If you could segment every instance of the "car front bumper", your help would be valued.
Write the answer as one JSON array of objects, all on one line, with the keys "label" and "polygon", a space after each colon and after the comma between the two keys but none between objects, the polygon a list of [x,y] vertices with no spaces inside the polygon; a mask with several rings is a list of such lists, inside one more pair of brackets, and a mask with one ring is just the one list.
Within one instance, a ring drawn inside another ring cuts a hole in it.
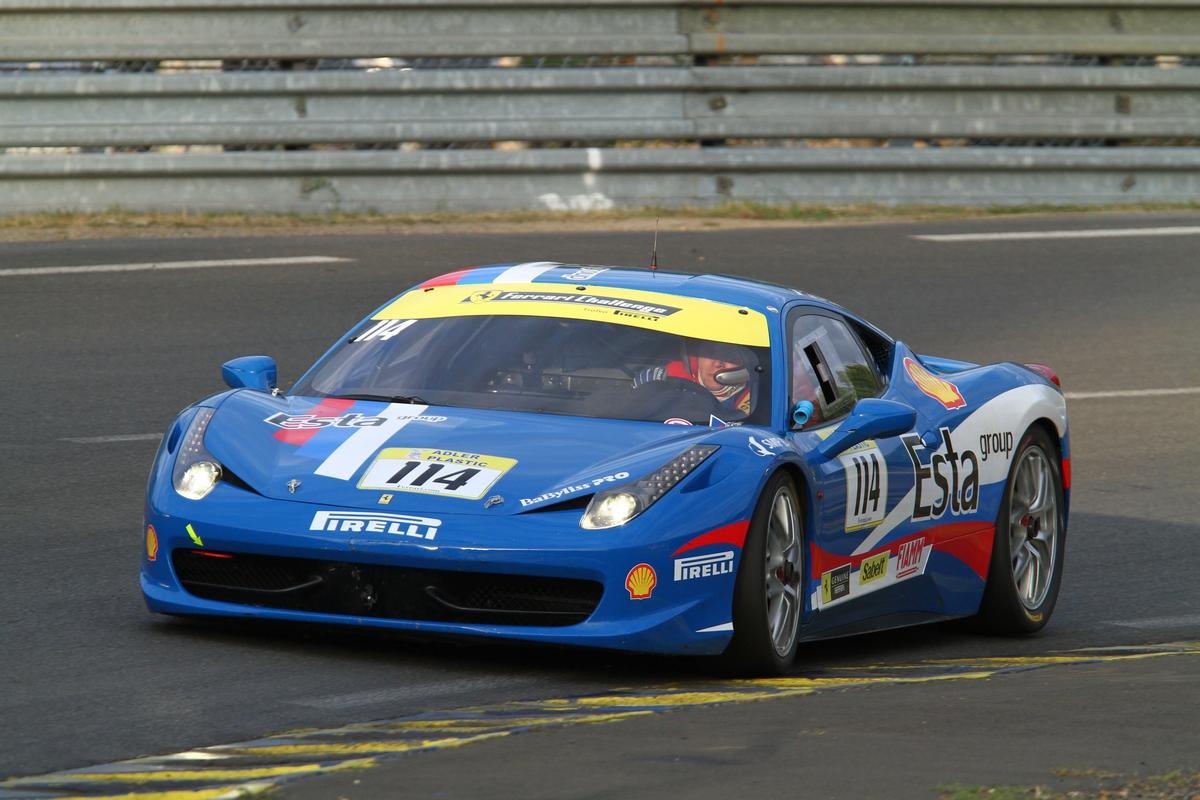
[{"label": "car front bumper", "polygon": [[[337,524],[317,524],[318,514],[353,515],[373,512],[270,499],[223,483],[201,502],[183,499],[161,483],[151,488],[143,533],[152,525],[158,546],[153,561],[147,548],[142,553],[141,587],[149,610],[160,613],[288,620],[297,622],[370,626],[395,630],[488,637],[669,654],[717,654],[724,650],[732,635],[732,595],[741,546],[718,542],[677,554],[680,549],[717,529],[745,530],[745,510],[731,499],[703,516],[720,524],[707,524],[664,499],[623,528],[589,532],[579,527],[580,510],[506,515],[441,514],[437,531],[428,539],[429,526],[348,525],[362,530],[341,530]],[[199,597],[184,588],[171,557],[176,549],[207,553],[246,554],[307,559],[351,565],[376,565],[459,572],[580,579],[602,583],[604,594],[584,622],[562,626],[489,624],[403,619],[364,615],[321,613]],[[690,576],[675,563],[685,557],[715,556],[730,553],[718,566]],[[653,570],[654,586],[626,587],[632,569],[646,564]]]}]

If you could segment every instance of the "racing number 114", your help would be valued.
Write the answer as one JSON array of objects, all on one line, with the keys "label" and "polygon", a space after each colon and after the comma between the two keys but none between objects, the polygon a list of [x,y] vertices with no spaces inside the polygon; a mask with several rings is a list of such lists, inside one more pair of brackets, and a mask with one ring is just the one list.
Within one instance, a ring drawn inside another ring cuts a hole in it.
[{"label": "racing number 114", "polygon": [[[440,484],[445,487],[445,491],[455,492],[469,482],[472,478],[480,473],[480,469],[466,468],[451,472],[439,477],[433,477],[447,465],[439,463],[434,463],[415,461],[407,461],[404,466],[385,482],[390,485],[399,486],[403,482],[403,486],[414,487],[421,487],[432,478],[434,484]],[[404,482],[416,469],[422,465],[426,468],[408,481]]]},{"label": "racing number 114", "polygon": [[846,475],[846,531],[880,524],[886,516],[887,496],[887,465],[876,445],[872,442],[865,447],[857,448],[839,457]]},{"label": "racing number 114", "polygon": [[385,448],[367,470],[358,485],[362,489],[384,491],[402,491],[441,495],[466,499],[479,499],[506,471],[517,463],[514,459],[428,448],[400,448]]}]

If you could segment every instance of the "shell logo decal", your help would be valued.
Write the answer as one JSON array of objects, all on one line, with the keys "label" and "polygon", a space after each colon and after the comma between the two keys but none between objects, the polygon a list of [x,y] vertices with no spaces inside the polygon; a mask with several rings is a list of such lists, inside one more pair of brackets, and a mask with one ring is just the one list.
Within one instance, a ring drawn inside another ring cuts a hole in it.
[{"label": "shell logo decal", "polygon": [[631,600],[638,600],[650,598],[651,594],[657,583],[656,573],[650,565],[643,563],[635,566],[629,572],[624,585],[629,592]]},{"label": "shell logo decal", "polygon": [[951,410],[965,406],[966,402],[956,385],[935,375],[910,358],[905,358],[904,363],[906,370],[918,388],[925,394],[941,403],[946,409]]},{"label": "shell logo decal", "polygon": [[158,549],[158,541],[156,532],[153,526],[151,525],[147,527],[146,536],[146,543],[147,557],[149,561],[156,561]]}]

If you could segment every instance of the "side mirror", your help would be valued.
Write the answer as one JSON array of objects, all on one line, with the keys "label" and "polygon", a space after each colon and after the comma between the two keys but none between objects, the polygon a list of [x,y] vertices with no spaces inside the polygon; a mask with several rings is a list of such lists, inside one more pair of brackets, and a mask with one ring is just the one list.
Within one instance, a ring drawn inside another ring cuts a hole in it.
[{"label": "side mirror", "polygon": [[865,398],[857,402],[847,419],[817,448],[819,453],[827,458],[832,458],[838,454],[868,439],[897,436],[912,430],[916,422],[916,410],[909,406],[898,402],[872,398]]},{"label": "side mirror", "polygon": [[228,361],[222,367],[222,378],[227,385],[232,388],[248,388],[265,392],[269,392],[276,387],[277,369],[275,361],[267,356],[247,356]]}]

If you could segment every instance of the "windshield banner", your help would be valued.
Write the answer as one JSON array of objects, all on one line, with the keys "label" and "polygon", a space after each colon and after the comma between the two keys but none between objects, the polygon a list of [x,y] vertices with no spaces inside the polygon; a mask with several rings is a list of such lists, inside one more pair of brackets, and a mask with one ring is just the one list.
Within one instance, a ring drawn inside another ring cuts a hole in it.
[{"label": "windshield banner", "polygon": [[428,319],[461,316],[536,316],[609,322],[695,338],[758,347],[770,346],[766,316],[754,310],[714,301],[619,288],[546,284],[492,284],[485,290],[474,284],[430,287],[409,291],[374,317],[378,320]]}]

